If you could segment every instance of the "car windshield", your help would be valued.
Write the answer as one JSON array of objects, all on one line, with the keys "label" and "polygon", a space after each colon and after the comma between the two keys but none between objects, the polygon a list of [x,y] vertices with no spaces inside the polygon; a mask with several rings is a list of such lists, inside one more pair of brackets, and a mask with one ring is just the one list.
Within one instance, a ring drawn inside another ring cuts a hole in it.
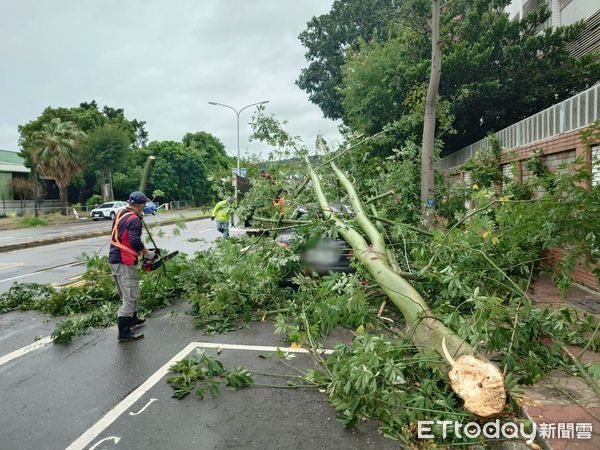
[{"label": "car windshield", "polygon": [[106,203],[102,204],[99,208],[101,209],[108,208],[112,208],[114,204],[114,203],[110,202],[112,203]]}]

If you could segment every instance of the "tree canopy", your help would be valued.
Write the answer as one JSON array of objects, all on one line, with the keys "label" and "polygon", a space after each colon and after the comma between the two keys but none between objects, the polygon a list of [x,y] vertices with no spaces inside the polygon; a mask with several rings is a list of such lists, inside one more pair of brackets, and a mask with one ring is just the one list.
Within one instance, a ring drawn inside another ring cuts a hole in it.
[{"label": "tree canopy", "polygon": [[308,67],[303,68],[296,84],[308,93],[311,101],[319,106],[325,116],[334,119],[342,118],[344,114],[338,89],[342,79],[341,68],[345,60],[347,51],[357,49],[361,38],[365,40],[386,38],[388,33],[388,14],[400,2],[395,0],[335,0],[329,13],[313,18],[307,23],[307,28],[298,37],[307,50],[305,55],[309,63]]},{"label": "tree canopy", "polygon": [[[488,132],[501,129],[597,83],[600,64],[597,54],[575,58],[568,52],[568,44],[574,41],[582,30],[582,24],[538,31],[551,14],[545,6],[519,20],[510,20],[504,9],[509,0],[458,0],[443,7],[441,20],[442,66],[438,120],[447,120],[447,126],[440,126],[438,137],[442,139],[445,153],[451,153],[485,136]],[[401,3],[354,0],[337,0],[329,13],[312,20],[299,38],[307,48],[308,68],[302,71],[298,85],[309,93],[311,101],[320,106],[325,116],[342,118],[351,130],[364,134],[375,134],[391,123],[395,128],[395,140],[385,143],[386,151],[407,139],[419,136],[426,83],[429,75],[430,41],[427,19],[430,15],[430,2],[419,0]],[[364,15],[356,24],[352,12],[363,11]],[[361,10],[368,4],[372,7],[368,10]]]},{"label": "tree canopy", "polygon": [[111,123],[108,123],[97,128],[88,135],[85,144],[85,150],[87,166],[88,170],[94,170],[104,174],[119,168],[128,154],[131,142],[129,134],[121,128]]},{"label": "tree canopy", "polygon": [[186,134],[181,142],[171,141],[155,141],[150,143],[147,149],[148,154],[156,156],[149,180],[149,184],[153,189],[162,191],[165,197],[174,200],[190,200],[198,204],[202,204],[214,199],[214,195],[208,182],[209,175],[213,172],[228,167],[228,160],[224,148],[218,139],[208,133],[199,132]]},{"label": "tree canopy", "polygon": [[21,152],[28,166],[32,166],[34,152],[39,146],[41,132],[48,133],[49,124],[59,123],[78,133],[77,147],[78,169],[69,171],[70,176],[61,196],[66,201],[66,187],[71,186],[69,196],[82,202],[92,194],[99,192],[99,183],[104,183],[111,172],[115,198],[125,198],[133,190],[138,188],[143,166],[148,156],[153,153],[157,158],[151,171],[149,187],[163,191],[163,199],[191,201],[195,203],[205,203],[213,200],[214,195],[208,184],[208,177],[215,172],[221,172],[229,167],[230,161],[221,142],[210,133],[202,132],[187,133],[180,142],[171,141],[153,142],[147,147],[148,134],[145,128],[145,122],[126,118],[124,109],[109,106],[99,107],[95,101],[81,103],[78,107],[47,107],[39,117],[19,127]]},{"label": "tree canopy", "polygon": [[149,134],[145,129],[145,122],[134,119],[130,120],[126,118],[123,109],[104,106],[101,110],[96,101],[92,100],[91,102],[82,102],[78,107],[47,107],[38,118],[18,127],[20,135],[20,144],[23,149],[27,149],[30,134],[41,129],[44,124],[55,118],[59,118],[63,121],[69,121],[74,123],[82,132],[89,133],[103,125],[110,124],[116,126],[123,130],[128,136],[129,141],[136,147],[144,146]]},{"label": "tree canopy", "polygon": [[61,207],[68,207],[67,188],[73,177],[77,176],[82,172],[84,165],[84,154],[82,148],[82,141],[85,137],[85,133],[78,129],[73,122],[64,122],[59,118],[55,118],[43,125],[40,131],[33,132],[30,136],[31,142],[28,155],[40,174],[53,178],[59,188]]}]

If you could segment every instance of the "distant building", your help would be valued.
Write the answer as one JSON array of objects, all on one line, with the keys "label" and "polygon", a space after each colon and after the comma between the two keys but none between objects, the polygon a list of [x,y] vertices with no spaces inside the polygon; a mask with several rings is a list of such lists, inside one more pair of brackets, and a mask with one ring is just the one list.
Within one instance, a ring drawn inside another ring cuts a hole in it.
[{"label": "distant building", "polygon": [[13,178],[16,176],[22,176],[29,173],[31,171],[24,164],[24,160],[15,152],[3,150],[0,150],[0,200],[14,200],[15,198],[13,193],[12,184]]},{"label": "distant building", "polygon": [[[4,150],[0,150],[0,217],[5,216],[10,211],[20,214],[31,213],[35,210],[35,204],[32,193],[22,198],[13,190],[13,181],[17,178],[29,178],[30,170],[24,164],[24,160],[16,152]],[[58,189],[55,182],[52,178],[42,176],[40,179],[41,185],[40,196],[38,206],[38,211],[47,212],[52,212],[57,210],[59,206],[58,193]]]},{"label": "distant building", "polygon": [[544,28],[571,25],[579,21],[584,20],[586,24],[585,28],[578,40],[571,45],[571,51],[574,56],[579,56],[597,51],[600,51],[600,0],[514,0],[506,9],[511,18],[519,19],[534,11],[544,4],[547,4],[553,15],[544,23]]}]

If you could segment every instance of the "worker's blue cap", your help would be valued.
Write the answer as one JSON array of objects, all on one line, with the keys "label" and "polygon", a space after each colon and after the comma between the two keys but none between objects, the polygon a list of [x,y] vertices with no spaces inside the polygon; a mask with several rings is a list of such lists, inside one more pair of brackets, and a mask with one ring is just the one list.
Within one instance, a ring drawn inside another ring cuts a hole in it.
[{"label": "worker's blue cap", "polygon": [[145,204],[148,200],[144,193],[139,191],[135,191],[130,194],[128,202],[131,204]]}]

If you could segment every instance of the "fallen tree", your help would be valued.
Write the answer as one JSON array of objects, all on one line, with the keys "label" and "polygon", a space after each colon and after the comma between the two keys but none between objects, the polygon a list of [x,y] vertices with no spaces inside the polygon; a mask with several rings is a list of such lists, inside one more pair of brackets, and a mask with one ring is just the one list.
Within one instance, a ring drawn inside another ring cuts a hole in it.
[{"label": "fallen tree", "polygon": [[388,297],[401,312],[406,322],[405,332],[419,350],[432,348],[447,360],[450,366],[448,377],[452,388],[457,395],[464,400],[464,408],[479,416],[486,417],[500,413],[504,408],[506,397],[502,373],[497,366],[481,356],[475,356],[475,350],[433,315],[424,299],[399,273],[391,253],[386,248],[384,237],[368,217],[353,185],[333,161],[329,163],[344,190],[355,212],[355,223],[364,234],[364,236],[353,226],[337,217],[330,207],[321,185],[321,180],[311,165],[309,159],[304,157],[317,199],[326,219],[332,220],[341,235],[355,251],[355,256],[367,269]]}]

